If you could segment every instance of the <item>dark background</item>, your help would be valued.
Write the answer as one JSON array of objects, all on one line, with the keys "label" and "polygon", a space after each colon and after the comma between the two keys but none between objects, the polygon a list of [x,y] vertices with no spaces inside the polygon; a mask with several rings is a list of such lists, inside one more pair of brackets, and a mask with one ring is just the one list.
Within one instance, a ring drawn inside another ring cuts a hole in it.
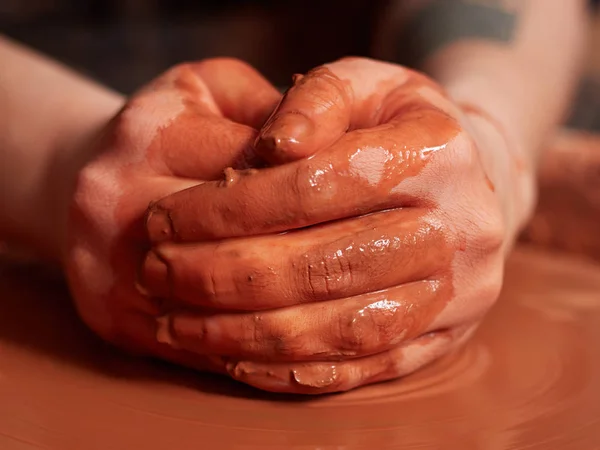
[{"label": "dark background", "polygon": [[43,52],[51,55],[124,93],[128,93],[172,65],[184,61],[216,56],[236,56],[249,62],[278,84],[288,84],[292,73],[305,71],[317,65],[345,55],[368,55],[374,21],[385,0],[360,0],[332,1],[306,0],[299,2],[268,0],[221,0],[217,2],[176,0],[0,0],[0,31]]},{"label": "dark background", "polygon": [[[0,32],[27,44],[126,94],[130,93],[174,64],[214,56],[232,56],[246,60],[279,86],[287,86],[293,73],[302,73],[315,66],[348,55],[370,55],[374,27],[389,0],[308,0],[296,1],[274,0],[221,0],[217,2],[195,0],[0,0]],[[578,97],[570,117],[570,126],[600,131],[600,48],[590,57],[599,61],[594,72],[583,80]],[[599,5],[600,0],[591,0],[590,4]]]}]

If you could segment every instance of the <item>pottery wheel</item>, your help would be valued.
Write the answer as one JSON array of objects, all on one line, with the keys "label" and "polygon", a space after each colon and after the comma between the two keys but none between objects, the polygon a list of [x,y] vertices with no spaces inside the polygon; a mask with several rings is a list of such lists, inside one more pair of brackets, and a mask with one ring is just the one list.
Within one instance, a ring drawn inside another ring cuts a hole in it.
[{"label": "pottery wheel", "polygon": [[464,349],[405,379],[359,389],[346,394],[318,397],[285,397],[263,393],[218,377],[203,375],[155,362],[141,361],[124,355],[99,341],[81,324],[72,309],[63,285],[45,272],[22,264],[3,263],[0,272],[0,450],[48,449],[57,450],[132,449],[260,449],[283,448],[316,449],[418,449],[572,449],[591,450],[600,448],[600,266],[577,259],[522,248],[516,251],[508,263],[505,287],[500,301],[469,344]]}]

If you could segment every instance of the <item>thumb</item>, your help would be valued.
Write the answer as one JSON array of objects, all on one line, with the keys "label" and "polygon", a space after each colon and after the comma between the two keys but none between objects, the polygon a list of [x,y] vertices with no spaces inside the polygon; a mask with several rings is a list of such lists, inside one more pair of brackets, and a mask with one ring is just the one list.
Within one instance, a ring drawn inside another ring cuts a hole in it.
[{"label": "thumb", "polygon": [[321,149],[329,146],[343,135],[349,129],[352,109],[352,91],[350,86],[325,67],[320,67],[308,72],[305,76],[299,75],[294,76],[294,84],[286,93],[281,102],[261,130],[255,144],[256,152],[263,158],[273,164],[280,164],[309,157]]}]

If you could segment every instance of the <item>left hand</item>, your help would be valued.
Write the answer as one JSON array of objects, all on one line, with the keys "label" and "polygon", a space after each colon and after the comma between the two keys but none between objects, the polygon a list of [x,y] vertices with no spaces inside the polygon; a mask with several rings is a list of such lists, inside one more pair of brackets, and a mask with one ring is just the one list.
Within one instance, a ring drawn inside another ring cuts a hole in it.
[{"label": "left hand", "polygon": [[[505,254],[514,239],[521,212],[519,171],[502,132],[487,115],[454,104],[439,86],[424,76],[396,65],[356,58],[338,61],[300,76],[260,133],[257,149],[276,166],[242,177],[232,173],[226,186],[212,181],[169,196],[150,207],[146,228],[154,245],[143,267],[144,286],[155,296],[169,298],[179,305],[157,322],[159,336],[179,348],[200,354],[221,355],[229,360],[228,369],[233,378],[267,390],[303,393],[334,392],[409,374],[464,342],[499,295]],[[206,308],[204,313],[183,309],[191,304]]]},{"label": "left hand", "polygon": [[155,338],[155,322],[163,314],[163,303],[136,290],[138,269],[149,247],[144,225],[144,217],[149,204],[171,193],[200,184],[208,180],[220,182],[227,167],[248,168],[258,164],[252,145],[260,127],[281,98],[279,92],[256,71],[241,61],[220,58],[182,64],[173,67],[131,96],[114,116],[101,126],[96,138],[81,143],[74,155],[95,155],[80,168],[78,163],[65,168],[76,181],[72,190],[65,192],[64,204],[70,204],[66,230],[62,234],[69,237],[62,246],[62,260],[74,302],[81,317],[92,330],[111,343],[135,353],[163,358],[200,369],[226,372],[220,359],[199,356],[164,345]]}]

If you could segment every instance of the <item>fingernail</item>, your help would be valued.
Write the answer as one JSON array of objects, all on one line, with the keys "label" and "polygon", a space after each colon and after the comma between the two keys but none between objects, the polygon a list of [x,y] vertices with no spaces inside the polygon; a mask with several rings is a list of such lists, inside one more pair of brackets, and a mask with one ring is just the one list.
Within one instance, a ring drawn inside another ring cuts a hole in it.
[{"label": "fingernail", "polygon": [[312,121],[302,114],[292,113],[284,113],[273,118],[265,127],[257,139],[255,147],[264,157],[273,156],[278,159],[287,161],[298,159],[296,147],[301,144],[313,134],[314,128]]},{"label": "fingernail", "polygon": [[338,377],[337,369],[335,365],[327,365],[325,364],[321,365],[310,365],[300,366],[290,371],[295,382],[299,385],[307,387],[321,389],[330,386],[337,381]]},{"label": "fingernail", "polygon": [[150,206],[151,207],[146,219],[146,227],[149,238],[151,242],[157,243],[172,240],[174,235],[173,224],[170,216],[168,212],[162,209]]},{"label": "fingernail", "polygon": [[173,336],[171,323],[171,319],[169,315],[165,315],[157,318],[156,321],[157,328],[156,329],[156,340],[160,343],[164,344],[176,349],[180,348]]},{"label": "fingernail", "polygon": [[165,261],[153,250],[150,250],[147,254],[143,264],[141,276],[136,285],[139,291],[145,295],[150,295],[166,297],[170,297],[170,292],[168,267]]}]

